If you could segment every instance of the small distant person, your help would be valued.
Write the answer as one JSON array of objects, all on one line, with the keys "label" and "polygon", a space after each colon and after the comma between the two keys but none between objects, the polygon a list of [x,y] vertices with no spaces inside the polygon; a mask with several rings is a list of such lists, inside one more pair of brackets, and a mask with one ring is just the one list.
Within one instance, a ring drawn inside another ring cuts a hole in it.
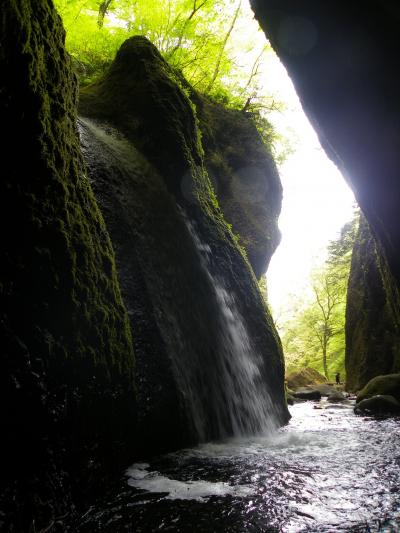
[{"label": "small distant person", "polygon": [[339,385],[340,383],[340,374],[338,371],[335,375],[336,383],[337,384]]}]

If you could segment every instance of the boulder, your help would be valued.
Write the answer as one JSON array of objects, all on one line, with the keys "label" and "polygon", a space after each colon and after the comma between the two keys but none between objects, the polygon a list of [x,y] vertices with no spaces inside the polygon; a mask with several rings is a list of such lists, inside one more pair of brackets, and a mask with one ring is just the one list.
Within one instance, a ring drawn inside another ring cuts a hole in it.
[{"label": "boulder", "polygon": [[313,368],[307,367],[293,372],[289,373],[286,377],[287,386],[292,389],[297,389],[300,387],[304,387],[308,385],[322,384],[327,382],[326,378]]},{"label": "boulder", "polygon": [[356,402],[358,403],[365,399],[370,398],[374,396],[381,395],[389,395],[393,397],[398,401],[400,401],[400,374],[387,374],[389,375],[378,376],[370,380],[360,392],[358,393]]},{"label": "boulder", "polygon": [[342,392],[338,391],[335,391],[329,395],[327,399],[329,401],[327,402],[337,403],[342,402],[346,400],[346,398]]},{"label": "boulder", "polygon": [[294,397],[297,398],[305,400],[320,400],[321,398],[321,393],[317,390],[313,389],[309,389],[303,388],[305,389],[300,389],[294,393]]},{"label": "boulder", "polygon": [[322,396],[329,396],[336,393],[337,389],[331,384],[326,383],[322,383],[320,384],[313,384],[312,386],[308,386],[308,388],[311,388],[320,392]]},{"label": "boulder", "polygon": [[292,394],[287,394],[286,396],[286,400],[288,405],[293,405],[295,403],[295,399]]},{"label": "boulder", "polygon": [[354,410],[355,414],[363,415],[364,414],[391,415],[400,415],[400,403],[397,399],[390,395],[376,395],[372,397],[364,399],[357,404]]}]

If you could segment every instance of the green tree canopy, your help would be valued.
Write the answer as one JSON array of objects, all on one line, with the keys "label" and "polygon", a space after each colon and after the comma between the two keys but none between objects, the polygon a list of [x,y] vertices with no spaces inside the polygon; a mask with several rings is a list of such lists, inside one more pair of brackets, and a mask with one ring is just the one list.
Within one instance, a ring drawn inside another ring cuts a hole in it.
[{"label": "green tree canopy", "polygon": [[345,341],[344,330],[347,287],[353,246],[358,223],[358,213],[352,220],[342,228],[339,238],[328,243],[328,256],[324,264],[317,268],[312,273],[310,282],[311,290],[311,296],[294,302],[290,315],[280,326],[287,367],[288,371],[307,366],[314,368],[331,380],[335,372],[345,373],[344,363]]}]

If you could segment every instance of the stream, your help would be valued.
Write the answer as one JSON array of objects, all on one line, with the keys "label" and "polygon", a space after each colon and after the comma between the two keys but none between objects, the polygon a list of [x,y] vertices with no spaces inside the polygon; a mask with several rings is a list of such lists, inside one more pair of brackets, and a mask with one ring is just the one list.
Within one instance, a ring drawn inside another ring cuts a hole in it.
[{"label": "stream", "polygon": [[120,483],[108,497],[89,510],[80,520],[75,530],[79,533],[108,532],[148,533],[158,531],[185,532],[232,532],[311,533],[365,532],[394,533],[400,531],[400,419],[379,419],[354,416],[352,404],[330,404],[323,400],[319,403],[311,402],[298,403],[290,408],[292,418],[288,425],[268,435],[209,443],[155,458],[147,462],[133,464],[125,473]]}]

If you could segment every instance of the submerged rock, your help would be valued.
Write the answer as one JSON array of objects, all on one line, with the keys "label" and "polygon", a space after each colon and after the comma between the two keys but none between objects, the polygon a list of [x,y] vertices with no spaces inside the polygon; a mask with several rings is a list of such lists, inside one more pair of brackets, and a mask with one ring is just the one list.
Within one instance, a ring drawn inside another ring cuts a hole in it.
[{"label": "submerged rock", "polygon": [[396,415],[400,414],[400,403],[397,399],[390,395],[375,395],[371,397],[364,399],[357,403],[354,409],[355,414],[360,414],[358,415],[366,414],[389,415]]},{"label": "submerged rock", "polygon": [[296,398],[291,394],[287,393],[286,396],[286,400],[288,405],[293,405],[295,402]]},{"label": "submerged rock", "polygon": [[321,393],[322,396],[329,396],[338,392],[338,389],[332,384],[323,383],[321,384],[314,384],[309,386],[313,388],[317,390]]}]

